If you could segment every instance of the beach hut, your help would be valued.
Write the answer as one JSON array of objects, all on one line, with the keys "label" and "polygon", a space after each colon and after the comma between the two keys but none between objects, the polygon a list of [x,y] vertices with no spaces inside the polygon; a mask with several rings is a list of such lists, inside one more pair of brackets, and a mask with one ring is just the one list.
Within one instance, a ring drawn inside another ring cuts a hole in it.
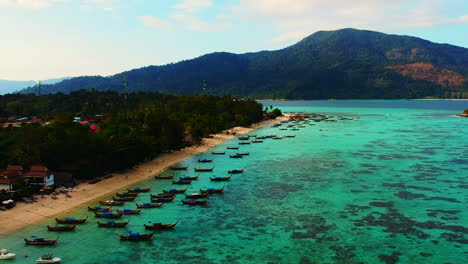
[{"label": "beach hut", "polygon": [[38,165],[34,166],[32,166],[30,170],[24,173],[24,176],[26,180],[27,178],[29,184],[32,184],[44,186],[50,186],[54,185],[54,177],[53,173],[49,171],[46,167]]},{"label": "beach hut", "polygon": [[0,172],[0,190],[4,190],[11,191],[13,190],[13,185],[17,183],[19,180],[23,178],[23,168],[22,166],[14,165],[9,165],[4,171]]}]

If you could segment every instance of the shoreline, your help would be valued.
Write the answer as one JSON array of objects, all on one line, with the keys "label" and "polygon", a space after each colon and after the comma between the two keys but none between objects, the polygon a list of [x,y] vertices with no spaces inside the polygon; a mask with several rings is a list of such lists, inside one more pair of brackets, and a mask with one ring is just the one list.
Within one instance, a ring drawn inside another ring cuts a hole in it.
[{"label": "shoreline", "polygon": [[[16,207],[10,210],[0,212],[0,235],[5,235],[11,232],[23,229],[31,225],[46,221],[67,213],[87,204],[100,200],[102,197],[109,196],[120,190],[145,181],[164,171],[169,167],[195,155],[205,152],[218,145],[226,141],[241,135],[246,134],[252,131],[287,119],[285,116],[274,119],[263,121],[252,125],[249,127],[236,127],[223,131],[208,138],[202,138],[202,145],[188,147],[156,158],[151,161],[140,164],[124,172],[114,173],[112,178],[106,179],[94,184],[83,183],[74,188],[74,191],[69,194],[73,197],[68,198],[64,194],[58,195],[58,199],[54,200],[47,196],[43,198],[39,198],[38,202],[28,204],[18,203]],[[226,131],[235,131],[236,135],[228,134],[227,136]]]}]

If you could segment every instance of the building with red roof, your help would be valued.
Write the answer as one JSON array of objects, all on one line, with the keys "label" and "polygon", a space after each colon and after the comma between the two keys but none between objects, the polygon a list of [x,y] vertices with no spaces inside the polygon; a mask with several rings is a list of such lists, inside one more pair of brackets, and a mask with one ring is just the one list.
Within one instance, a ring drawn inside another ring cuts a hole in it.
[{"label": "building with red roof", "polygon": [[5,170],[0,172],[0,190],[4,190],[11,191],[13,190],[13,185],[17,183],[20,179],[23,179],[23,168],[22,166],[14,165],[9,165]]},{"label": "building with red roof", "polygon": [[48,170],[45,166],[36,165],[31,167],[32,168],[28,171],[23,173],[24,178],[28,181],[29,184],[34,184],[44,186],[50,186],[54,185],[54,176],[52,172]]}]

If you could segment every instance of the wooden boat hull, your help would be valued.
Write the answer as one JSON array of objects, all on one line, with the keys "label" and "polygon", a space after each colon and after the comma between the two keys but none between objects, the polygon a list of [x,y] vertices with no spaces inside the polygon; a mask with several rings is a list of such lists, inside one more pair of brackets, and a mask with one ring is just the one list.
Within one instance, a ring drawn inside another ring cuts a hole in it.
[{"label": "wooden boat hull", "polygon": [[149,192],[151,189],[151,187],[147,188],[142,188],[128,189],[126,190],[130,193],[138,193]]},{"label": "wooden boat hull", "polygon": [[192,181],[190,180],[180,180],[178,181],[172,181],[172,184],[183,185],[191,184]]},{"label": "wooden boat hull", "polygon": [[48,230],[49,231],[60,232],[64,232],[71,231],[75,230],[76,226],[77,225],[71,225],[67,226],[47,226]]},{"label": "wooden boat hull", "polygon": [[142,234],[137,236],[133,236],[129,235],[125,236],[121,234],[119,234],[120,240],[123,241],[136,241],[147,240],[151,239],[151,238],[154,234],[155,233],[152,233],[148,234]]},{"label": "wooden boat hull", "polygon": [[58,237],[56,240],[52,240],[40,239],[40,238],[32,240],[24,239],[26,245],[46,246],[54,245],[57,244],[58,240]]},{"label": "wooden boat hull", "polygon": [[148,225],[144,224],[145,228],[145,229],[150,230],[161,230],[174,228],[177,225],[178,221],[172,224],[169,224],[155,223],[152,225]]},{"label": "wooden boat hull", "polygon": [[154,203],[166,203],[171,202],[176,198],[174,197],[170,198],[163,198],[151,199],[151,202]]},{"label": "wooden boat hull", "polygon": [[107,205],[120,206],[125,204],[125,202],[121,201],[100,201],[99,203],[102,205]]},{"label": "wooden boat hull", "polygon": [[121,213],[125,215],[135,215],[140,214],[141,210],[117,210],[118,213]]},{"label": "wooden boat hull", "polygon": [[88,211],[95,212],[101,211],[104,212],[108,211],[112,211],[112,208],[108,207],[109,208],[102,208],[98,206],[99,207],[89,207],[88,205]]},{"label": "wooden boat hull", "polygon": [[213,181],[228,181],[232,178],[230,176],[228,177],[210,177],[210,180]]},{"label": "wooden boat hull", "polygon": [[213,171],[214,168],[195,168],[195,171],[198,172],[209,172]]},{"label": "wooden boat hull", "polygon": [[175,196],[175,193],[169,193],[167,194],[164,193],[160,194],[154,195],[152,194],[149,196],[152,198],[170,198]]},{"label": "wooden boat hull", "polygon": [[129,222],[129,221],[127,222],[118,222],[112,223],[106,222],[108,223],[96,222],[98,223],[98,227],[113,228],[122,228],[126,226]]},{"label": "wooden boat hull", "polygon": [[172,193],[179,194],[186,193],[184,192],[188,189],[186,188],[184,189],[177,189],[163,190],[163,193]]},{"label": "wooden boat hull", "polygon": [[224,190],[224,186],[223,188],[213,189],[200,189],[200,192],[203,193],[222,193]]},{"label": "wooden boat hull", "polygon": [[164,204],[162,203],[154,203],[150,204],[136,204],[137,208],[142,209],[158,208],[162,206]]},{"label": "wooden boat hull", "polygon": [[113,214],[106,214],[96,213],[95,211],[95,216],[99,218],[116,219],[123,217],[124,214],[123,213]]},{"label": "wooden boat hull", "polygon": [[240,170],[229,170],[228,173],[231,174],[239,174],[244,172],[244,169]]},{"label": "wooden boat hull", "polygon": [[196,199],[205,198],[210,194],[208,193],[193,193],[195,194],[185,195],[187,199]]},{"label": "wooden boat hull", "polygon": [[87,217],[83,219],[66,220],[68,219],[59,219],[55,218],[56,222],[59,224],[81,224],[85,223],[88,219],[88,217]]},{"label": "wooden boat hull", "polygon": [[188,205],[205,205],[207,202],[207,200],[182,200],[182,203]]},{"label": "wooden boat hull", "polygon": [[225,152],[212,152],[213,155],[225,155]]}]

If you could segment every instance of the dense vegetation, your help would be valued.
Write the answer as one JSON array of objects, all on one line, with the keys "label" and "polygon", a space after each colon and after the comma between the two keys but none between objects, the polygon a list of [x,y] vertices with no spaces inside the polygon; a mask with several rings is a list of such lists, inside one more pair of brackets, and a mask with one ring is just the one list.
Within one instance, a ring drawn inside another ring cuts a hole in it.
[{"label": "dense vegetation", "polygon": [[[77,168],[76,175],[82,179],[91,178],[110,172],[127,168],[140,162],[154,157],[164,151],[178,149],[197,142],[200,138],[236,125],[247,126],[264,118],[265,114],[261,104],[251,100],[236,100],[229,96],[219,97],[204,95],[167,95],[156,93],[137,93],[125,95],[110,91],[104,92],[82,90],[65,95],[61,93],[38,96],[31,94],[21,95],[17,94],[0,96],[0,117],[22,116],[37,117],[54,121],[49,125],[26,124],[18,128],[11,127],[0,129],[0,167],[4,168],[7,164],[18,164],[26,167],[36,164],[42,164],[53,170],[59,170],[65,168]],[[90,132],[88,127],[72,121],[75,116],[93,116],[102,113],[104,120],[101,125],[102,130],[97,133]],[[272,116],[278,114],[276,110],[271,112]]]},{"label": "dense vegetation", "polygon": [[[112,90],[123,91],[123,79],[126,78],[129,91],[157,91],[175,94],[208,94],[219,95],[230,94],[236,96],[257,98],[318,99],[383,98],[423,98],[427,97],[450,98],[468,98],[468,49],[442,44],[437,44],[414,37],[391,35],[375,32],[350,29],[318,32],[290,47],[281,50],[242,54],[218,53],[209,54],[198,58],[164,66],[151,66],[133,70],[109,77],[81,77],[67,80],[55,85],[45,85],[42,91],[53,93],[60,91],[66,93],[80,89]],[[418,65],[433,65],[433,72],[426,72],[419,68],[409,70],[414,76],[405,75],[390,67],[407,64]],[[453,75],[460,79],[456,86],[450,79]],[[31,88],[26,92],[34,92],[38,89]]]}]

